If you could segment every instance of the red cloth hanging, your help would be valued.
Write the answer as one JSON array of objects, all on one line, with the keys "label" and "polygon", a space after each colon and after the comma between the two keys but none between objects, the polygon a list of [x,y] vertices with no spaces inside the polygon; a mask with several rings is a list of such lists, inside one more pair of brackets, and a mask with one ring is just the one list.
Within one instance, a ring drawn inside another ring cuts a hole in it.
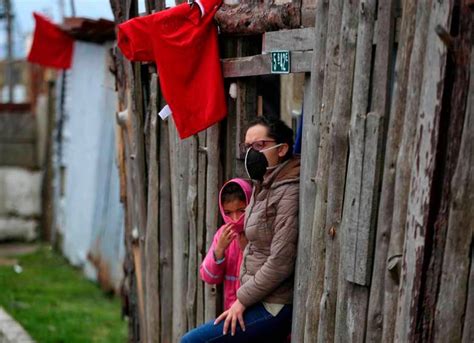
[{"label": "red cloth hanging", "polygon": [[172,8],[149,15],[132,19],[118,26],[118,45],[127,59],[135,61],[155,61],[158,67],[160,84],[165,98],[171,110],[179,134],[182,139],[197,133],[222,120],[227,113],[224,85],[219,54],[217,35],[217,28],[213,19],[216,12],[223,0],[202,0],[191,6],[185,3]]},{"label": "red cloth hanging", "polygon": [[71,68],[73,51],[74,40],[59,27],[43,16],[37,13],[33,13],[36,24],[32,45],[27,58],[29,62],[39,64],[48,67],[60,69],[67,69]]}]

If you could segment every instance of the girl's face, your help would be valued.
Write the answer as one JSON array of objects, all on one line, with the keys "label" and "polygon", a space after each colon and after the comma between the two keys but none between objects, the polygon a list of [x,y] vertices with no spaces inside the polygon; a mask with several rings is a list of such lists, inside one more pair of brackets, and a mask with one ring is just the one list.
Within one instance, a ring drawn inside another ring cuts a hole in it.
[{"label": "girl's face", "polygon": [[245,212],[246,207],[246,203],[245,202],[238,199],[236,199],[229,201],[225,202],[222,206],[223,206],[224,214],[229,217],[234,221],[237,221]]}]

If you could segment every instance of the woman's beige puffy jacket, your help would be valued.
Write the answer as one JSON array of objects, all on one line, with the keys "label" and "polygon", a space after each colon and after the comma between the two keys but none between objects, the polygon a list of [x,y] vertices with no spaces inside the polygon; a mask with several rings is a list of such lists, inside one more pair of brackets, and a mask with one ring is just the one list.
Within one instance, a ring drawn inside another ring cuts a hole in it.
[{"label": "woman's beige puffy jacket", "polygon": [[249,242],[245,250],[240,275],[241,286],[238,291],[237,296],[241,303],[247,307],[261,301],[280,304],[291,304],[293,297],[294,273],[297,246],[298,228],[300,159],[295,157],[283,163],[262,181],[256,185],[246,213],[245,226],[245,233]]}]

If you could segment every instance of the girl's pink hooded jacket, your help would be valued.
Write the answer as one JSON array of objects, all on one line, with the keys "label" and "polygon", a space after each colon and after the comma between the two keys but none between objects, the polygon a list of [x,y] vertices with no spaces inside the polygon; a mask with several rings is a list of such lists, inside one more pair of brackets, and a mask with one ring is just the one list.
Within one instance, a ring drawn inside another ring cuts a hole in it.
[{"label": "girl's pink hooded jacket", "polygon": [[[215,261],[213,253],[222,232],[222,227],[220,227],[214,236],[212,244],[207,254],[200,267],[200,274],[203,281],[209,284],[219,284],[224,282],[224,307],[226,311],[237,298],[237,291],[240,285],[239,276],[243,253],[240,248],[238,240],[234,239],[225,251],[224,260],[219,264]],[[246,197],[246,203],[248,206],[252,193],[252,187],[250,183],[240,178],[236,178],[230,180],[223,185],[219,194],[219,206],[221,214],[226,224],[233,221],[225,215],[222,204],[221,197],[222,189],[229,183],[233,182],[238,184],[243,190]],[[238,233],[243,232],[244,214],[236,224],[236,230]]]}]

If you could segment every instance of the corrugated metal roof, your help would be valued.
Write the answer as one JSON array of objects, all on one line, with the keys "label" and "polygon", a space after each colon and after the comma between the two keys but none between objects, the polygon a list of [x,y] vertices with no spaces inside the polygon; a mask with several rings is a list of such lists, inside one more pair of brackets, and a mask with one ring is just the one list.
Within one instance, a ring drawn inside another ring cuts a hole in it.
[{"label": "corrugated metal roof", "polygon": [[102,43],[116,39],[115,38],[115,23],[112,21],[104,19],[99,19],[97,20],[80,17],[66,17],[61,27],[63,30],[76,39],[96,43]]}]

